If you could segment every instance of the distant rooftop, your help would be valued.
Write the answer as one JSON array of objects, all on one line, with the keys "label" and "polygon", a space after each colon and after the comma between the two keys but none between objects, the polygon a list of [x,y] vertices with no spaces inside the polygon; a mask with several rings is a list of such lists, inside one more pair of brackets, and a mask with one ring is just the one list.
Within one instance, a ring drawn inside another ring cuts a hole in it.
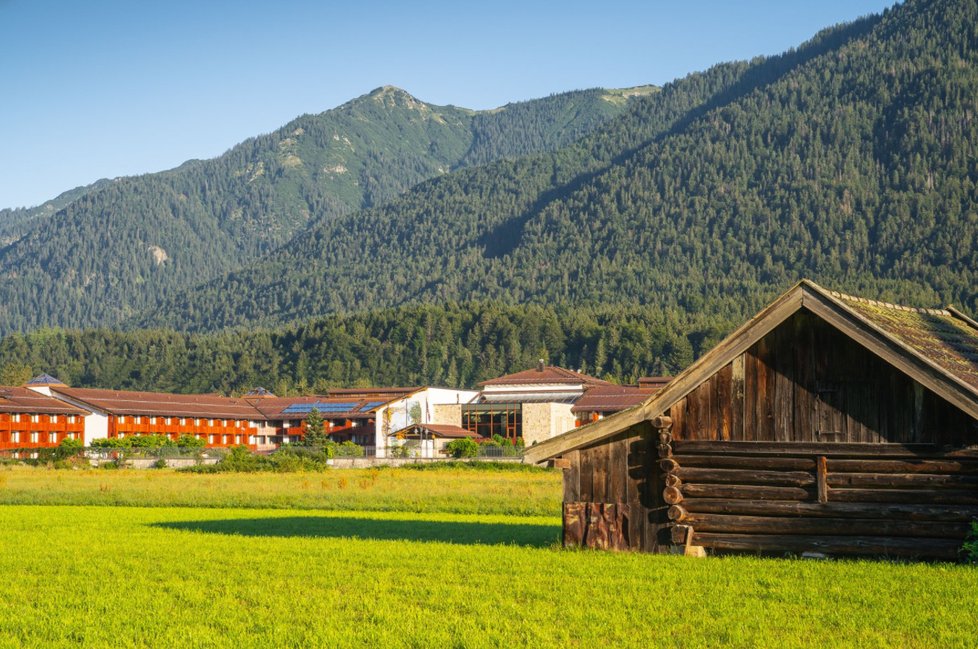
[{"label": "distant rooftop", "polygon": [[526,385],[544,384],[553,385],[610,385],[610,383],[588,375],[556,366],[547,366],[542,360],[536,368],[518,372],[481,382],[479,386]]},{"label": "distant rooftop", "polygon": [[60,380],[46,373],[43,373],[29,380],[25,385],[43,386],[44,385],[66,385]]}]

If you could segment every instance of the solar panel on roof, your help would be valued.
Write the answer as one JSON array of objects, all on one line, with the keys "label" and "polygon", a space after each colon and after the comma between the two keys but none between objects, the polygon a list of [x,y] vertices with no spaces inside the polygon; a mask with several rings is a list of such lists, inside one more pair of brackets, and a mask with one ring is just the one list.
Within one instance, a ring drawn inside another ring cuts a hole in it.
[{"label": "solar panel on roof", "polygon": [[307,403],[293,404],[282,410],[283,414],[303,414],[310,413],[314,408],[322,413],[328,413],[347,412],[353,410],[356,406],[358,402],[327,403],[315,402],[313,403]]},{"label": "solar panel on roof", "polygon": [[373,402],[369,402],[363,405],[360,409],[361,412],[371,410],[387,402],[385,401],[375,401]]}]

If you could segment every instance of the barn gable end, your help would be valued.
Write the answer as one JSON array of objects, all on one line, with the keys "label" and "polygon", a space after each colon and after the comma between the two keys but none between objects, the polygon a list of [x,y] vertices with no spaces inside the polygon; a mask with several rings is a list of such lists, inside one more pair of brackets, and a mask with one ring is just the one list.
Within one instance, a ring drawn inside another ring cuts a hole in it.
[{"label": "barn gable end", "polygon": [[973,518],[978,518],[978,377],[978,325],[954,311],[901,308],[830,292],[803,281],[717,346],[641,406],[575,430],[528,450],[530,462],[554,458],[565,470],[565,543],[657,552],[674,545],[698,545],[709,549],[954,558]]}]

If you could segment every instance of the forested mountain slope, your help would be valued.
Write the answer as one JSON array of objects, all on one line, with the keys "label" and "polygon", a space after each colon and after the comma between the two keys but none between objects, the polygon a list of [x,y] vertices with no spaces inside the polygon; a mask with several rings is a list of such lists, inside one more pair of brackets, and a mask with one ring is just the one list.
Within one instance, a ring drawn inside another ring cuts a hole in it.
[{"label": "forested mountain slope", "polygon": [[823,32],[794,52],[745,64],[724,66],[672,83],[575,145],[553,154],[494,164],[429,181],[382,208],[315,224],[284,250],[247,269],[170,299],[162,308],[139,319],[139,323],[205,329],[430,300],[489,298],[507,301],[634,302],[695,310],[739,303],[741,317],[803,275],[849,291],[918,304],[955,302],[974,309],[978,264],[978,4],[975,0],[911,0],[883,14]]},{"label": "forested mountain slope", "polygon": [[[581,90],[483,112],[427,104],[396,88],[384,87],[323,114],[302,116],[273,133],[248,140],[216,159],[190,162],[167,172],[117,179],[88,188],[36,227],[30,227],[34,211],[9,211],[11,236],[0,254],[0,332],[49,325],[111,325],[156,302],[170,292],[231,270],[284,243],[313,218],[325,223],[351,211],[380,205],[421,181],[472,164],[562,147],[626,108],[622,91]],[[655,91],[648,87],[634,90],[640,95]]]},{"label": "forested mountain slope", "polygon": [[0,248],[8,245],[18,239],[45,218],[53,215],[81,197],[112,182],[106,179],[102,179],[90,185],[78,187],[67,191],[48,201],[38,206],[0,209]]}]

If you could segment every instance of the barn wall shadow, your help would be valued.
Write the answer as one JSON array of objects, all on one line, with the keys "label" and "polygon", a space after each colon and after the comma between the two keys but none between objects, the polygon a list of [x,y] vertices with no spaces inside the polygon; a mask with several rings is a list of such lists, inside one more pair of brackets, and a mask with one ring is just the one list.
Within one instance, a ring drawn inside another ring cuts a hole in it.
[{"label": "barn wall shadow", "polygon": [[514,545],[546,547],[560,540],[560,525],[522,524],[505,524],[470,522],[411,520],[382,520],[348,517],[293,516],[280,518],[254,518],[215,520],[163,522],[150,524],[152,527],[201,533],[262,537],[353,538],[376,540],[428,541],[474,545]]}]

